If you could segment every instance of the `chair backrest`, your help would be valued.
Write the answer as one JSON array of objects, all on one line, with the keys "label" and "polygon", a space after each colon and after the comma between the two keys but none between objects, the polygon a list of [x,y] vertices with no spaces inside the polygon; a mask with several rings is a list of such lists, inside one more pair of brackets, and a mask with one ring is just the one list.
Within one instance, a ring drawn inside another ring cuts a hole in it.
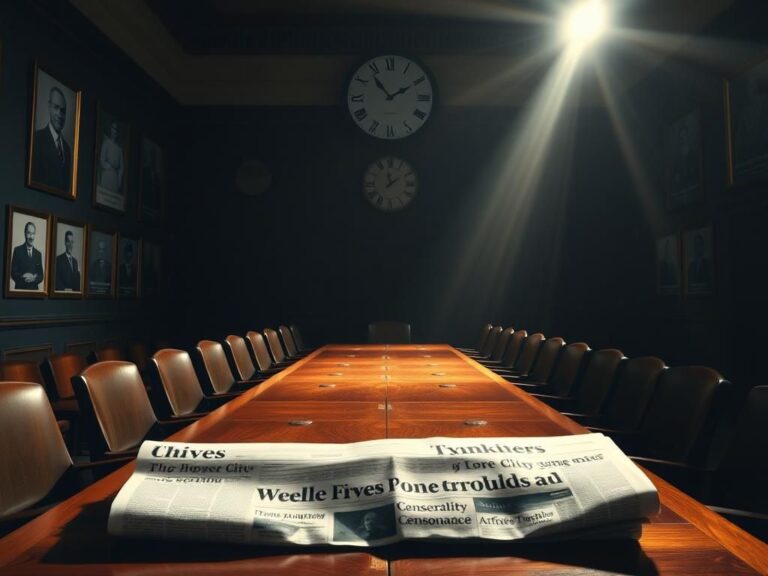
[{"label": "chair backrest", "polygon": [[73,353],[63,353],[49,356],[45,361],[44,366],[50,376],[52,387],[60,399],[74,398],[75,394],[71,381],[72,377],[78,374],[88,366],[85,356]]},{"label": "chair backrest", "polygon": [[530,372],[530,380],[538,382],[547,382],[557,361],[565,343],[564,339],[560,337],[549,337],[541,344],[538,355]]},{"label": "chair backrest", "polygon": [[186,351],[174,349],[161,349],[151,357],[148,367],[154,381],[151,389],[162,417],[179,416],[194,412],[203,399],[204,395],[190,356]]},{"label": "chair backrest", "polygon": [[306,345],[300,330],[298,326],[294,324],[290,324],[290,330],[294,339],[294,341],[299,351],[303,351],[307,349]]},{"label": "chair backrest", "polygon": [[378,321],[368,324],[368,342],[374,344],[407,344],[411,342],[411,326],[408,322],[388,321]]},{"label": "chair backrest", "polygon": [[246,335],[246,341],[251,353],[253,359],[255,360],[259,370],[268,370],[273,366],[273,362],[263,335],[257,331],[249,331]]},{"label": "chair backrest", "polygon": [[522,374],[527,374],[531,371],[540,349],[541,345],[544,340],[544,336],[541,332],[531,334],[525,338],[522,345],[522,349],[517,358],[514,365],[514,369],[518,371]]},{"label": "chair backrest", "polygon": [[92,458],[101,456],[106,449],[110,451],[123,451],[136,449],[156,423],[157,419],[152,407],[143,381],[135,364],[125,361],[102,361],[90,366],[72,379],[79,405],[89,431],[89,446]]},{"label": "chair backrest", "polygon": [[284,347],[286,351],[289,356],[294,357],[298,355],[299,351],[296,345],[290,330],[287,326],[281,324],[278,328],[278,332],[282,340]]},{"label": "chair backrest", "polygon": [[692,462],[699,457],[699,451],[704,444],[709,442],[712,422],[709,418],[713,407],[719,400],[718,389],[731,385],[716,371],[706,366],[680,366],[666,369],[660,374],[653,394],[639,430],[638,455],[682,462]]},{"label": "chair backrest", "polygon": [[494,326],[490,323],[486,323],[482,328],[476,345],[474,350],[480,351]]},{"label": "chair backrest", "polygon": [[504,328],[500,325],[492,328],[488,335],[488,336],[483,345],[479,351],[479,355],[486,358],[489,358],[494,350]]},{"label": "chair backrest", "polygon": [[234,367],[239,380],[249,380],[255,377],[256,373],[256,368],[252,360],[245,341],[242,337],[235,335],[228,335],[225,339],[224,347],[228,357],[231,361],[230,365]]},{"label": "chair backrest", "polygon": [[611,388],[615,383],[617,370],[625,357],[622,351],[617,349],[601,349],[591,353],[578,389],[575,394],[575,405],[579,413],[594,415],[599,412]]},{"label": "chair backrest", "polygon": [[[127,359],[135,364],[142,374],[147,368],[149,356],[149,348],[145,342],[138,341],[132,342],[128,345],[128,352]],[[120,359],[118,358],[110,358],[113,359]]]},{"label": "chair backrest", "polygon": [[514,332],[514,327],[509,327],[502,330],[497,339],[496,343],[490,356],[490,360],[497,362],[501,361],[510,339]]},{"label": "chair backrest", "polygon": [[70,466],[72,462],[60,432],[46,393],[40,384],[25,382],[2,382],[0,389],[0,519],[30,507],[46,496]]},{"label": "chair backrest", "polygon": [[208,340],[203,340],[198,343],[196,348],[199,356],[202,362],[203,370],[207,379],[208,388],[207,392],[210,394],[219,394],[228,392],[233,386],[235,379],[230,368],[225,354],[224,349],[220,343]]},{"label": "chair backrest", "polygon": [[111,361],[125,361],[127,358],[123,350],[117,346],[111,345],[99,348],[93,351],[90,359],[94,362]]},{"label": "chair backrest", "polygon": [[512,368],[518,357],[521,351],[524,341],[528,334],[526,330],[522,329],[514,332],[510,338],[506,349],[502,358],[501,363],[504,367]]},{"label": "chair backrest", "polygon": [[0,362],[0,380],[4,381],[33,382],[44,386],[45,384],[41,371],[37,363],[32,361],[8,360]]},{"label": "chair backrest", "polygon": [[609,394],[601,411],[604,425],[613,429],[629,431],[638,429],[644,415],[660,374],[664,371],[666,367],[663,361],[656,357],[648,356],[631,358],[622,363],[617,374],[617,379]]},{"label": "chair backrest", "polygon": [[271,355],[275,363],[281,363],[286,359],[286,355],[276,331],[270,328],[265,328],[263,332],[265,338]]},{"label": "chair backrest", "polygon": [[586,354],[590,350],[588,345],[583,342],[575,342],[567,345],[563,347],[557,362],[553,370],[549,383],[553,394],[566,396],[572,391],[580,372],[582,364]]}]

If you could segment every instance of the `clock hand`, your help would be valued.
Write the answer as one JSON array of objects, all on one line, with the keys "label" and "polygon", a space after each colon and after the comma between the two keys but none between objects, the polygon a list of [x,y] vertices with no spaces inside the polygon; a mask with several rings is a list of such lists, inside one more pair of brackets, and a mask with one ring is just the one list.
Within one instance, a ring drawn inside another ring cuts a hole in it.
[{"label": "clock hand", "polygon": [[393,180],[390,180],[388,184],[384,187],[388,189],[389,188],[395,183],[400,180],[400,177],[399,177]]},{"label": "clock hand", "polygon": [[392,94],[388,94],[387,96],[387,100],[393,100],[396,95],[402,94],[406,92],[410,89],[411,85],[404,87],[402,87]]},{"label": "clock hand", "polygon": [[388,92],[378,77],[374,77],[374,79],[376,86],[386,94],[387,98],[387,100],[391,100],[392,99],[392,95]]}]

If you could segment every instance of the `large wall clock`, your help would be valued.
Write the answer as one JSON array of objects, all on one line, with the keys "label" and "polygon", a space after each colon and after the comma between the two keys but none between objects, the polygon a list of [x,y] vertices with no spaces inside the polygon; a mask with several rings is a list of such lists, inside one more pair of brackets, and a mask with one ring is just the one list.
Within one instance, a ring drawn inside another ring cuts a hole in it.
[{"label": "large wall clock", "polygon": [[373,207],[386,212],[400,211],[412,202],[417,192],[418,184],[415,172],[409,163],[397,157],[387,156],[379,159],[370,164],[364,173],[363,182],[363,191],[366,198]]},{"label": "large wall clock", "polygon": [[404,138],[418,131],[428,119],[432,110],[434,95],[434,88],[430,77],[422,66],[409,58],[397,55],[382,55],[370,59],[361,65],[352,76],[347,89],[347,100],[349,111],[353,120],[363,131],[372,136],[383,139],[399,139]]}]

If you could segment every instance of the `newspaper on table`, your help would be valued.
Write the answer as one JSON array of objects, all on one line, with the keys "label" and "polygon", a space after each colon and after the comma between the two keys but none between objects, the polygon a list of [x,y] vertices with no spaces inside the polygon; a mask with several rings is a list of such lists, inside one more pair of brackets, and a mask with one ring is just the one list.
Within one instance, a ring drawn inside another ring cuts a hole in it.
[{"label": "newspaper on table", "polygon": [[655,486],[608,438],[600,433],[559,437],[456,438],[392,439],[346,444],[253,443],[247,444],[197,444],[145,441],[140,450],[134,473],[113,501],[109,519],[109,533],[122,536],[277,545],[383,545],[406,539],[435,538],[476,538],[496,540],[640,537],[642,520],[658,512],[659,502]]}]

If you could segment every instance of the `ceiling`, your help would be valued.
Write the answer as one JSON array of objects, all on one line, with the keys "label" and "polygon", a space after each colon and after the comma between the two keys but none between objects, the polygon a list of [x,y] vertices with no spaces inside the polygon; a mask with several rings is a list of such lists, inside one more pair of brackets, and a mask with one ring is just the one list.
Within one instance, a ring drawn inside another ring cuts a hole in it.
[{"label": "ceiling", "polygon": [[[208,106],[334,106],[341,101],[344,85],[351,70],[364,58],[391,51],[418,56],[431,70],[440,88],[441,100],[445,106],[516,106],[527,99],[555,56],[546,52],[552,43],[554,24],[565,0],[250,0],[69,0],[78,9],[181,104]],[[614,52],[617,84],[629,87],[730,5],[735,0],[613,0],[621,9],[621,19],[639,28],[674,33],[674,42],[666,42],[663,50],[634,59],[627,50]]]}]

